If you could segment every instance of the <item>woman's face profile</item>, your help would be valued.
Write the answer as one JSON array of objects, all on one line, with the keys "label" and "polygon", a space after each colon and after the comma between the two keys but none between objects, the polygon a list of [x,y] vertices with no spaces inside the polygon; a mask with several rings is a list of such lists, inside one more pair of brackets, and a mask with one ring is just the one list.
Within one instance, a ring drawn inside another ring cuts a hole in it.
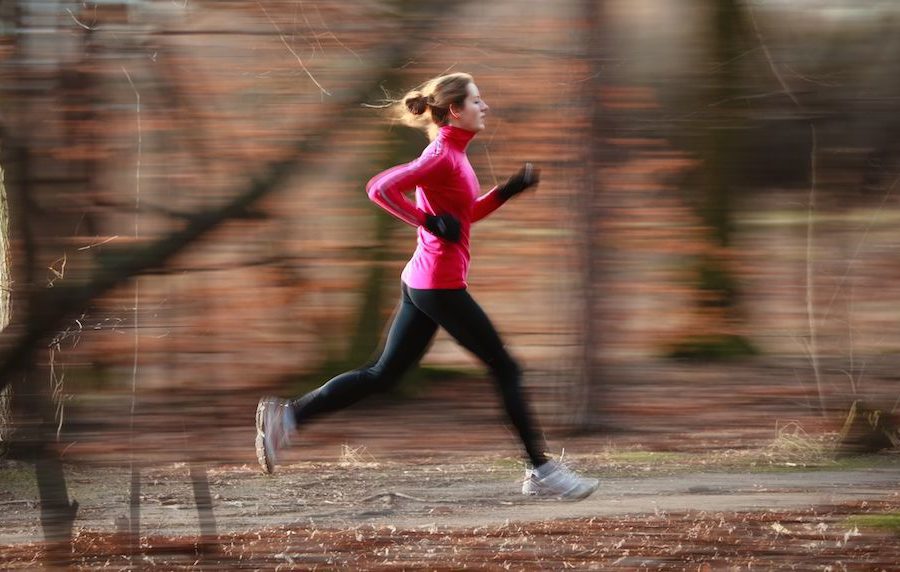
[{"label": "woman's face profile", "polygon": [[478,89],[474,82],[470,82],[467,87],[468,94],[461,107],[453,105],[451,109],[451,124],[464,129],[475,132],[479,132],[485,128],[485,116],[489,107],[481,97]]}]

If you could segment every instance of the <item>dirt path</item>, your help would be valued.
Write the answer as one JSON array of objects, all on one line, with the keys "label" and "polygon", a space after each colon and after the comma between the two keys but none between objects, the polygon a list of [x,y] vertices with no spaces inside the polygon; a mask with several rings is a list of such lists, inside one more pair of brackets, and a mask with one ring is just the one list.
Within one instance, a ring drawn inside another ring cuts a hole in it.
[{"label": "dirt path", "polygon": [[[466,508],[457,512],[424,516],[406,516],[398,520],[388,513],[375,521],[405,527],[430,525],[464,527],[497,525],[506,523],[559,519],[605,517],[621,515],[687,511],[728,512],[794,508],[834,504],[847,501],[897,499],[900,489],[900,469],[865,471],[820,471],[785,474],[731,474],[697,473],[662,477],[605,479],[601,489],[591,497],[580,502],[510,498],[505,483],[482,483],[451,488],[443,494],[431,496]],[[498,503],[469,508],[466,497],[488,497],[496,495]],[[428,491],[412,489],[412,496],[429,496]]]},{"label": "dirt path", "polygon": [[[309,525],[317,528],[344,529],[367,525],[412,528],[473,527],[554,520],[687,511],[723,512],[780,510],[831,505],[849,501],[897,501],[900,494],[900,463],[891,460],[876,467],[848,470],[809,470],[751,473],[683,472],[672,475],[632,476],[605,476],[600,491],[585,501],[573,503],[523,497],[518,491],[520,470],[511,463],[484,462],[465,464],[413,464],[406,462],[374,463],[301,463],[288,466],[272,476],[261,476],[253,466],[221,466],[209,470],[218,530],[222,533],[242,532],[286,525]],[[178,464],[144,472],[142,503],[143,534],[189,536],[197,534],[197,517],[185,466]],[[70,469],[70,494],[81,503],[76,529],[103,532],[115,531],[115,519],[126,514],[128,473],[122,468],[83,467]],[[26,466],[4,468],[5,479],[0,485],[0,502],[5,504],[0,521],[0,544],[39,541],[39,509],[34,485],[28,479]]]}]

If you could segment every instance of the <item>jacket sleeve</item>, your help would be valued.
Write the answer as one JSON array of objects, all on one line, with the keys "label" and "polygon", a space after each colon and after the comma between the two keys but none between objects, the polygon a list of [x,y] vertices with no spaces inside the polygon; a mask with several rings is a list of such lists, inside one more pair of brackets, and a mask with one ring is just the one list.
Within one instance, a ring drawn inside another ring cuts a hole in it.
[{"label": "jacket sleeve", "polygon": [[421,156],[412,162],[390,168],[372,177],[365,188],[370,199],[395,217],[415,227],[423,225],[427,214],[406,197],[405,193],[411,192],[420,184],[439,173],[444,162],[443,154],[427,151]]},{"label": "jacket sleeve", "polygon": [[472,219],[473,223],[478,221],[488,216],[498,208],[505,202],[500,196],[495,185],[493,189],[477,198],[474,205]]}]

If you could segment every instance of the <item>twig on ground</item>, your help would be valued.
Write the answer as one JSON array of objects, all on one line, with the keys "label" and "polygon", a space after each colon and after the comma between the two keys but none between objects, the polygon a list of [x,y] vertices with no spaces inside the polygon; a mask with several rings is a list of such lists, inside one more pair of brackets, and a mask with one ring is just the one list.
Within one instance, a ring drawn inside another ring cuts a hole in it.
[{"label": "twig on ground", "polygon": [[429,501],[429,500],[411,496],[404,493],[396,492],[382,492],[362,499],[361,502],[370,502],[381,498],[385,498],[391,501],[397,498],[405,499],[423,503],[428,502],[448,502],[446,501]]}]

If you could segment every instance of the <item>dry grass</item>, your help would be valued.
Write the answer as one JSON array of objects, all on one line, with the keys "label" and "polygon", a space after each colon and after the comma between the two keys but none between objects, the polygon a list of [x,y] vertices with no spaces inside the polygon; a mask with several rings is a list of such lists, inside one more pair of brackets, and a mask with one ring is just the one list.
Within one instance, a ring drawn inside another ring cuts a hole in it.
[{"label": "dry grass", "polygon": [[789,421],[785,423],[780,422],[776,423],[776,439],[763,451],[764,457],[783,462],[794,462],[800,464],[818,464],[832,462],[837,444],[837,433],[823,433],[811,435],[797,421]]}]

